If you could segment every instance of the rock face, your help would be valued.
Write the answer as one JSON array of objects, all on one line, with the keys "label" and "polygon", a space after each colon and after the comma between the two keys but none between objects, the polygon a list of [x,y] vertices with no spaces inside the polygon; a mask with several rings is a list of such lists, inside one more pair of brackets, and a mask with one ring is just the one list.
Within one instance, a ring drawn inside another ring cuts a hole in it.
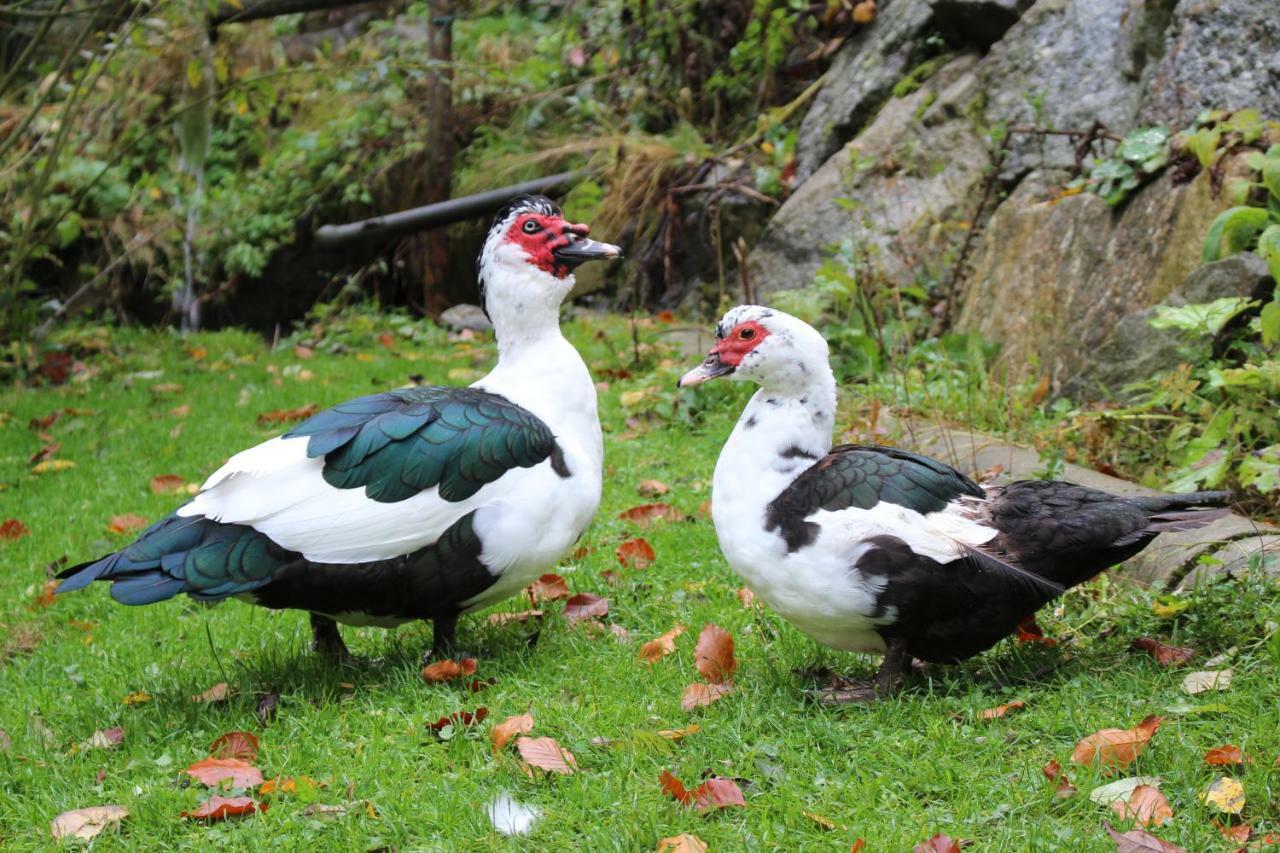
[{"label": "rock face", "polygon": [[974,55],[954,59],[912,94],[886,102],[870,126],[795,191],[776,214],[748,261],[748,274],[756,295],[807,287],[837,245],[872,265],[878,275],[900,284],[910,284],[920,272],[939,263],[959,220],[968,217],[987,159],[985,144],[965,114],[978,95]]},{"label": "rock face", "polygon": [[1212,198],[1206,174],[1183,186],[1174,186],[1166,175],[1139,191],[1122,209],[1112,209],[1097,195],[1082,194],[1060,198],[1046,188],[1060,182],[1050,174],[1036,173],[1023,182],[992,216],[982,236],[967,280],[957,326],[1003,344],[1000,360],[1016,376],[1032,372],[1049,375],[1055,390],[1060,390],[1111,336],[1119,319],[1163,300],[1199,263],[1202,236],[1224,202]]},{"label": "rock face", "polygon": [[[1075,399],[1124,398],[1124,386],[1155,375],[1179,363],[1185,344],[1183,335],[1174,329],[1155,329],[1149,324],[1158,312],[1154,306],[1132,313],[1120,319],[1107,340],[1082,361],[1083,369],[1064,383],[1062,392]],[[1254,253],[1241,253],[1197,269],[1159,303],[1171,307],[1207,302],[1224,297],[1263,298],[1272,285],[1265,262]]]}]

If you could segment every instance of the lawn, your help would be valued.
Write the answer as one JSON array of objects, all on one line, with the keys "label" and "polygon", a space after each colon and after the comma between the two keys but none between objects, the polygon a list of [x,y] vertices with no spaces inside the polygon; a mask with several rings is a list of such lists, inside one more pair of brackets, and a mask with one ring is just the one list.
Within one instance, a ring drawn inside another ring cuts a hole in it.
[{"label": "lawn", "polygon": [[[712,467],[747,391],[724,382],[677,396],[672,385],[689,358],[663,349],[648,323],[635,346],[625,322],[583,315],[568,326],[601,381],[607,472],[603,506],[577,557],[558,568],[572,590],[608,597],[607,631],[565,623],[560,602],[546,604],[542,621],[493,624],[483,614],[464,618],[458,636],[478,657],[477,678],[493,681],[475,693],[462,681],[425,683],[418,659],[431,640],[429,627],[342,629],[360,664],[331,665],[309,653],[307,617],[229,602],[209,609],[184,598],[134,610],[114,604],[103,585],[49,603],[41,597],[51,564],[83,560],[126,545],[131,536],[108,531],[115,516],[160,517],[183,498],[150,489],[156,474],[198,483],[232,453],[281,431],[258,416],[316,403],[323,406],[411,380],[463,384],[479,376],[495,356],[490,341],[460,341],[406,320],[363,315],[318,330],[310,352],[287,343],[273,350],[249,334],[77,333],[85,364],[65,385],[0,392],[0,520],[18,519],[30,534],[0,542],[0,679],[0,844],[14,850],[51,847],[50,820],[65,810],[110,803],[130,810],[122,825],[93,842],[100,849],[534,849],[653,850],[663,838],[689,832],[720,849],[847,850],[860,837],[870,850],[905,850],[938,832],[971,841],[977,850],[1113,850],[1102,822],[1127,831],[1134,823],[1088,798],[1089,790],[1119,777],[1157,775],[1175,817],[1153,833],[1190,850],[1232,849],[1212,821],[1225,818],[1199,796],[1220,775],[1239,779],[1248,797],[1240,819],[1258,836],[1280,830],[1280,637],[1280,598],[1262,577],[1215,582],[1177,601],[1103,579],[1071,593],[1039,621],[1057,645],[1005,643],[960,667],[928,667],[899,697],[873,705],[823,706],[807,697],[817,667],[868,677],[878,661],[823,649],[764,609],[744,606],[704,513]],[[207,793],[182,773],[219,735],[236,729],[257,733],[264,776],[308,776],[324,786],[261,796],[270,811],[212,824],[181,818]],[[733,634],[738,665],[733,692],[708,707],[682,711],[681,694],[695,680],[694,641],[708,622]],[[532,735],[553,737],[576,756],[579,771],[566,776],[527,775],[513,747],[493,756],[490,726],[528,709],[536,720]],[[1069,763],[1076,741],[1102,728],[1130,728],[1151,713],[1165,720],[1137,761],[1120,771]],[[747,804],[702,815],[664,795],[658,780],[664,768],[691,784],[710,774],[737,779]],[[508,838],[494,831],[484,806],[503,791],[543,813],[529,838]],[[664,500],[686,516],[641,530],[618,513],[644,502],[636,486],[653,478],[670,486]],[[1225,692],[1188,695],[1181,686],[1187,673],[1226,652],[1235,677]],[[1140,635],[1195,648],[1191,665],[1167,668],[1128,647]],[[638,661],[638,647],[678,624],[687,626],[673,653],[652,665]],[[644,570],[619,566],[614,549],[636,535],[651,542],[657,560]],[[1208,766],[1205,751],[1229,742],[1253,757],[1243,768]],[[486,722],[431,732],[428,723],[483,705]],[[52,443],[73,467],[33,474],[31,456]],[[1059,798],[1040,768],[1060,761],[1079,793]],[[95,731],[122,727],[124,740],[113,749],[88,745]],[[207,703],[192,698],[221,681],[232,688],[227,701]],[[1016,699],[1026,706],[988,721],[979,712]],[[676,743],[652,733],[698,726]],[[259,713],[260,699],[278,693],[274,716]],[[514,613],[530,606],[519,598],[496,609]],[[28,423],[62,411],[46,428]]]}]

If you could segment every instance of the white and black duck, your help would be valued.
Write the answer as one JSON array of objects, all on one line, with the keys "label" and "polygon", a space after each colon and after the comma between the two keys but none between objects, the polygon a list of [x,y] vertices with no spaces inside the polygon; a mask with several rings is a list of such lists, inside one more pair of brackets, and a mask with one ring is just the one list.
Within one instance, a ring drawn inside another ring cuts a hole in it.
[{"label": "white and black duck", "polygon": [[602,441],[594,384],[580,355],[561,334],[558,311],[574,284],[573,269],[584,261],[619,257],[618,247],[589,240],[587,226],[567,223],[556,205],[544,197],[523,196],[498,213],[477,264],[483,304],[494,325],[500,357],[492,372],[469,387],[412,387],[355,399],[319,413],[288,432],[235,455],[205,482],[199,494],[117,553],[63,571],[59,594],[81,588],[96,580],[109,581],[113,598],[128,605],[150,604],[184,593],[205,602],[234,597],[268,607],[310,610],[316,650],[335,656],[348,656],[336,623],[392,627],[413,620],[433,620],[435,651],[450,647],[459,615],[513,595],[557,561],[586,529],[601,501]]},{"label": "white and black duck", "polygon": [[831,444],[837,401],[826,341],[814,328],[792,316],[761,306],[740,306],[728,311],[716,329],[717,342],[704,362],[680,379],[683,387],[723,376],[759,384],[722,451],[713,474],[712,517],[727,561],[761,600],[818,641],[838,649],[886,655],[875,684],[881,694],[895,688],[910,657],[947,664],[974,656],[1015,631],[1017,624],[1061,592],[1138,553],[1161,532],[1196,528],[1224,514],[1229,491],[1151,497],[1121,497],[1066,482],[1026,481],[984,488],[960,472],[931,458],[889,447]]}]

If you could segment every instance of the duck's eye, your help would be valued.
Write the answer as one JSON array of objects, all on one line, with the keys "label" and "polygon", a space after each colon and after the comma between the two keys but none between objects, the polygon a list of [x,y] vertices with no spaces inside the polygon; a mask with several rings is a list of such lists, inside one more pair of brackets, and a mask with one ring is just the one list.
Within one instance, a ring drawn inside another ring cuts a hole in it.
[{"label": "duck's eye", "polygon": [[739,333],[739,338],[742,340],[752,340],[756,335],[756,331],[751,328],[744,328]]},{"label": "duck's eye", "polygon": [[538,232],[541,228],[540,224],[535,220],[530,219],[525,221],[523,228],[523,232],[531,234]]}]

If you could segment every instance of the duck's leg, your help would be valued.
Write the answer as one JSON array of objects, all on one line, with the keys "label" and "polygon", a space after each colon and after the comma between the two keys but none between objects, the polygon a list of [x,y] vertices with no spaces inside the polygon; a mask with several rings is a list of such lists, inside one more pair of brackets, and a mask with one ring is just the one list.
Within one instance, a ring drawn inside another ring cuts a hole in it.
[{"label": "duck's leg", "polygon": [[312,612],[310,618],[313,635],[312,647],[315,652],[329,659],[339,662],[351,661],[352,657],[343,640],[336,622],[330,617]]},{"label": "duck's leg", "polygon": [[433,660],[441,660],[452,656],[457,653],[456,638],[456,628],[458,620],[458,613],[448,616],[441,616],[433,619],[433,645],[430,651],[423,655],[423,663]]},{"label": "duck's leg", "polygon": [[905,640],[897,638],[888,640],[883,662],[875,677],[875,689],[877,696],[882,698],[893,695],[899,690],[905,669],[910,665],[910,657]]}]

